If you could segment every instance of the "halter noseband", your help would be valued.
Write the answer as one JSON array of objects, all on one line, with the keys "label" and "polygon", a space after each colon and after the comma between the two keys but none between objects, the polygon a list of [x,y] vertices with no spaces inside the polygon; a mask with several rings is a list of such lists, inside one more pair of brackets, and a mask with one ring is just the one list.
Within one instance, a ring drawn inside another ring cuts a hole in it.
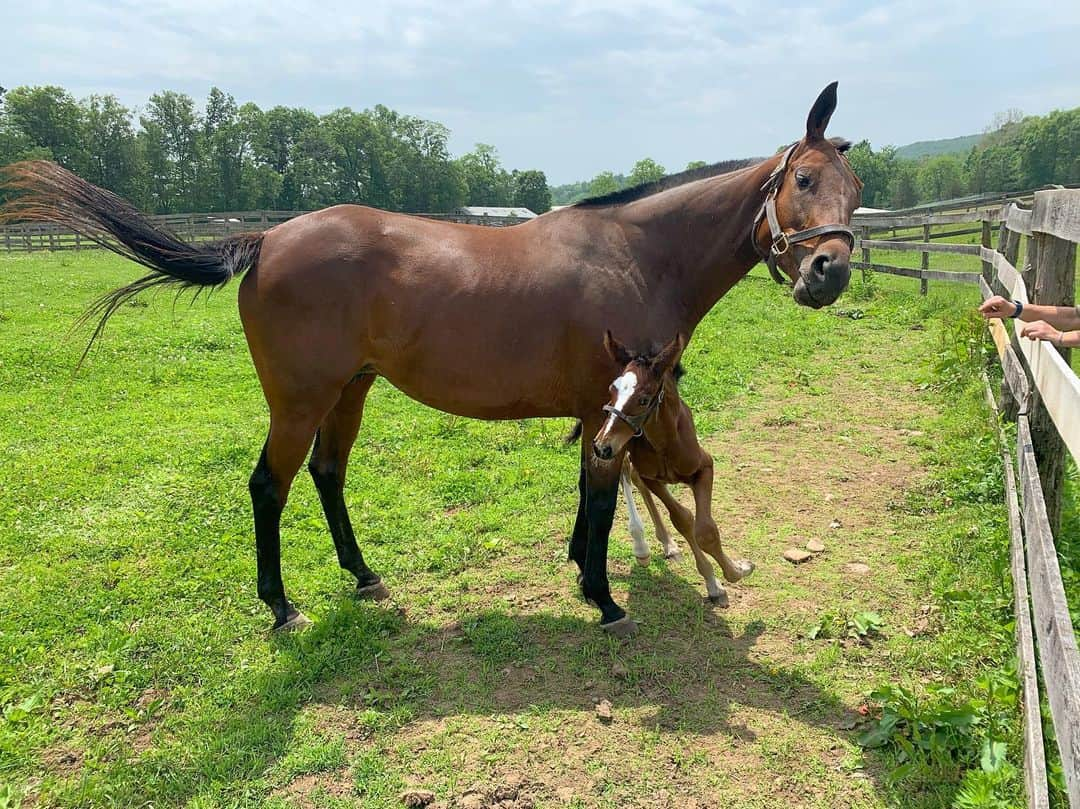
[{"label": "halter noseband", "polygon": [[[751,239],[755,249],[764,260],[773,279],[780,284],[785,284],[786,280],[777,269],[777,259],[789,250],[790,245],[806,241],[827,234],[841,234],[848,240],[850,249],[854,249],[855,237],[854,232],[848,226],[837,223],[817,226],[792,233],[785,233],[778,220],[775,202],[787,171],[789,161],[799,142],[789,147],[784,153],[780,161],[760,189],[768,194],[755,219],[751,235]],[[764,251],[759,246],[757,240],[757,231],[763,219],[767,220],[772,240],[769,249]]]},{"label": "halter noseband", "polygon": [[607,404],[602,407],[603,411],[611,414],[623,421],[635,431],[633,437],[637,438],[643,435],[643,425],[656,410],[663,401],[664,397],[664,390],[662,386],[660,391],[650,404],[646,410],[636,416],[630,416],[611,404]]}]

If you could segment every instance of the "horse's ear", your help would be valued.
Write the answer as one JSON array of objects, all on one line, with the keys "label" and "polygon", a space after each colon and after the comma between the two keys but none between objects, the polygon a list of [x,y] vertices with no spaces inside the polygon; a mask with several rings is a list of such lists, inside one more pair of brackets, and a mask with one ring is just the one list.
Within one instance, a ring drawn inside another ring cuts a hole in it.
[{"label": "horse's ear", "polygon": [[610,330],[606,330],[604,338],[604,347],[610,357],[621,366],[627,366],[633,359],[633,354],[621,343],[616,339]]},{"label": "horse's ear", "polygon": [[822,91],[812,107],[808,116],[806,128],[806,137],[807,141],[823,138],[827,126],[837,104],[837,97],[836,93],[838,82],[833,81]]},{"label": "horse's ear", "polygon": [[663,372],[673,368],[678,364],[687,343],[687,339],[684,334],[678,333],[659,353],[655,360],[655,365]]}]

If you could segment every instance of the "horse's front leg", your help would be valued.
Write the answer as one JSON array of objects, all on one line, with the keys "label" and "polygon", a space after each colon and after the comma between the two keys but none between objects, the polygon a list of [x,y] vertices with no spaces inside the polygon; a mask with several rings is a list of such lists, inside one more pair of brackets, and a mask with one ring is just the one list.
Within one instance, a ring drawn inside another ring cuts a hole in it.
[{"label": "horse's front leg", "polygon": [[734,583],[749,575],[754,569],[753,563],[747,560],[732,561],[724,552],[721,545],[719,530],[711,514],[711,504],[713,484],[713,461],[712,456],[702,450],[703,461],[699,469],[690,482],[695,502],[695,516],[694,533],[699,547],[717,560],[727,581]]},{"label": "horse's front leg", "polygon": [[[637,626],[614,601],[611,597],[607,573],[607,556],[609,536],[614,516],[617,499],[622,457],[618,457],[610,461],[602,461],[595,457],[588,442],[583,442],[583,458],[585,469],[585,489],[586,549],[581,578],[581,590],[584,597],[601,611],[601,627],[617,637],[628,637],[636,632]],[[585,435],[594,434],[586,431]]]}]

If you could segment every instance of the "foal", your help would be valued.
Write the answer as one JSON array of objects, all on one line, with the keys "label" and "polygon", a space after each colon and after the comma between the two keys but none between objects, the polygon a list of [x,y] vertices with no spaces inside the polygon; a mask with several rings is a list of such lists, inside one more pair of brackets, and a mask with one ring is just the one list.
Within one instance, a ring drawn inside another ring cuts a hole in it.
[{"label": "foal", "polygon": [[[728,605],[727,593],[714,576],[713,568],[705,553],[717,560],[727,581],[734,583],[750,574],[755,567],[747,560],[732,561],[722,550],[718,528],[711,515],[713,460],[698,441],[691,412],[679,396],[673,371],[685,346],[685,337],[680,333],[655,355],[634,355],[608,331],[604,341],[605,350],[624,370],[611,386],[611,402],[603,408],[608,416],[593,441],[593,452],[601,459],[613,459],[626,449],[634,470],[648,489],[665,504],[675,528],[688,540],[699,572],[704,578],[709,599],[713,604]],[[668,483],[683,483],[693,490],[696,515],[677,501],[666,488]]]}]

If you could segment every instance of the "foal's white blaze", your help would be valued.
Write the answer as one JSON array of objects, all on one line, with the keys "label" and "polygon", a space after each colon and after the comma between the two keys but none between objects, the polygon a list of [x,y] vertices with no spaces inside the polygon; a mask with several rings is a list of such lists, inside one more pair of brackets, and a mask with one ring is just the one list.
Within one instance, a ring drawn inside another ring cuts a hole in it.
[{"label": "foal's white blaze", "polygon": [[[635,393],[638,382],[636,374],[632,371],[628,371],[613,382],[616,392],[615,408],[622,411]],[[597,440],[603,442],[608,440],[612,430],[616,425],[616,416],[610,413]]]},{"label": "foal's white blaze", "polygon": [[625,462],[621,473],[621,486],[628,511],[629,531],[633,539],[633,553],[638,560],[648,560],[650,554],[648,546],[645,540],[645,527],[637,509],[632,490],[628,462]]}]

